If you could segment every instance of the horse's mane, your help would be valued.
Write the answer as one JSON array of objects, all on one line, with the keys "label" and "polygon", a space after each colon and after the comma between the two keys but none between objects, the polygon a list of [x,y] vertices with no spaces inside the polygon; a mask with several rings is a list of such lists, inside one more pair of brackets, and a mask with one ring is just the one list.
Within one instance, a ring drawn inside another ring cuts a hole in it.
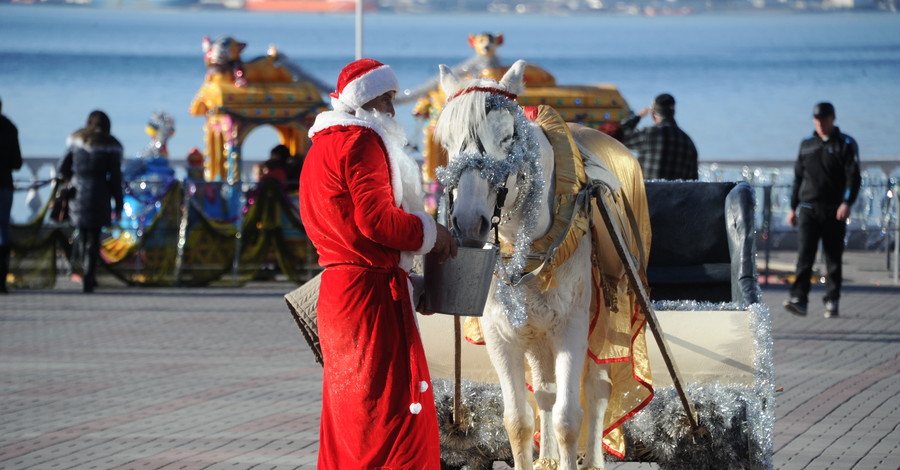
[{"label": "horse's mane", "polygon": [[[477,131],[482,123],[486,120],[487,112],[486,108],[488,93],[482,92],[473,92],[460,95],[449,101],[443,109],[435,127],[435,138],[447,149],[460,149],[464,141],[473,141],[478,138]],[[459,88],[460,90],[475,86],[484,86],[498,88],[497,83],[491,80],[481,79],[474,79],[466,82]]]}]

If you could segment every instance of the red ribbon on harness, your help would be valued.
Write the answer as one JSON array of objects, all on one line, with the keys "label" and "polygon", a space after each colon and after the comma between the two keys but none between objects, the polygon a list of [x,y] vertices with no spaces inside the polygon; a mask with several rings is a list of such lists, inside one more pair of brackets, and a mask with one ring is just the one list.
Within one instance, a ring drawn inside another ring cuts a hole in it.
[{"label": "red ribbon on harness", "polygon": [[492,94],[498,94],[507,98],[514,101],[517,99],[517,95],[504,90],[498,88],[488,87],[482,87],[476,86],[474,87],[470,87],[460,90],[447,99],[447,103],[460,96],[468,93],[477,91],[484,92]]}]

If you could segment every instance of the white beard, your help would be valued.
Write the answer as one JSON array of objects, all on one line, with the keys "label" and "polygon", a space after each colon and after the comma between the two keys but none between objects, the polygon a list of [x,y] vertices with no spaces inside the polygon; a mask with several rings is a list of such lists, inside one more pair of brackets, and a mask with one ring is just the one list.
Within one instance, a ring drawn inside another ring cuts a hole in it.
[{"label": "white beard", "polygon": [[401,205],[407,212],[424,211],[424,195],[421,181],[420,170],[414,159],[406,152],[405,148],[408,141],[405,129],[392,115],[375,111],[368,111],[360,108],[356,113],[356,117],[372,124],[372,127],[378,130],[388,151],[389,158],[395,161],[400,171],[400,180],[402,184],[402,192]]}]

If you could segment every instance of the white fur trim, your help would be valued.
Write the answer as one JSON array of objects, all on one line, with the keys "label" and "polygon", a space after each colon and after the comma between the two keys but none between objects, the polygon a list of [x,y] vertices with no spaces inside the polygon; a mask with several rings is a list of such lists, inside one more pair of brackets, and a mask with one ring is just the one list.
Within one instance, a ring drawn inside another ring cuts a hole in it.
[{"label": "white fur trim", "polygon": [[389,140],[380,128],[372,122],[357,117],[346,112],[336,111],[327,111],[319,114],[316,119],[308,134],[311,139],[318,132],[334,126],[358,126],[368,128],[374,130],[379,136],[388,152],[391,182],[396,206],[400,207],[403,195],[402,174],[398,158],[410,158],[405,155],[392,155],[388,144]]},{"label": "white fur trim", "polygon": [[427,391],[429,387],[429,385],[427,381],[420,381],[420,392],[423,393]]},{"label": "white fur trim", "polygon": [[422,406],[420,402],[415,402],[411,404],[409,408],[411,413],[415,415],[419,414],[422,410]]},{"label": "white fur trim", "polygon": [[339,94],[338,101],[354,110],[359,109],[365,104],[377,97],[389,91],[394,91],[399,92],[399,84],[396,76],[391,68],[387,64],[371,70],[345,85],[344,89]]},{"label": "white fur trim", "polygon": [[413,212],[413,214],[419,217],[422,222],[424,236],[422,246],[413,253],[417,255],[423,255],[431,251],[436,242],[436,232],[437,232],[435,220],[428,214],[424,212]]}]

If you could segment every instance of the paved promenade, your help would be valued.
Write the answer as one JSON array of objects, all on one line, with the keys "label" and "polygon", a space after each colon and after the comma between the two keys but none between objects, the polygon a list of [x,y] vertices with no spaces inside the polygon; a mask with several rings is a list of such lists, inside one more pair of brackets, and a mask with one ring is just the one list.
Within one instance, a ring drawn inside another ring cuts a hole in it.
[{"label": "paved promenade", "polygon": [[[82,294],[78,285],[62,279],[54,290],[16,291],[0,300],[0,470],[218,469],[315,469],[321,373],[286,308],[282,295],[294,287],[284,282],[259,282],[240,288],[139,288],[108,282],[91,295]],[[823,319],[819,300],[823,288],[815,287],[809,318],[797,318],[783,312],[780,306],[787,293],[786,285],[763,285],[764,299],[773,312],[777,393],[774,461],[776,469],[900,469],[900,290],[887,270],[885,253],[848,253],[845,270],[846,281],[839,319]],[[769,267],[783,267],[793,262],[793,253],[775,253]],[[611,463],[609,469],[652,469],[655,464]]]}]

